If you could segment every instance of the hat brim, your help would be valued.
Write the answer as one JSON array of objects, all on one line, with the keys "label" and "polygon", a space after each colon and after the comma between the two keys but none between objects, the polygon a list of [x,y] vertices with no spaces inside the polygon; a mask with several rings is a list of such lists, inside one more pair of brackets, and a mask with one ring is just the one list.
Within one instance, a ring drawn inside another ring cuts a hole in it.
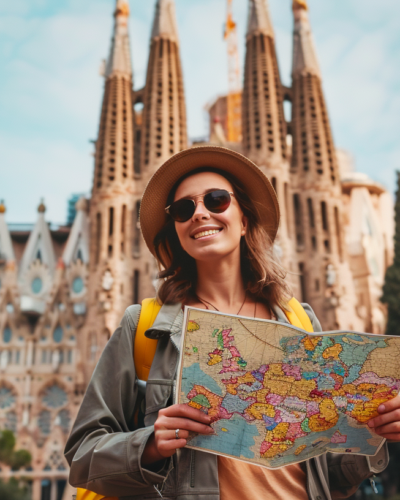
[{"label": "hat brim", "polygon": [[169,195],[172,189],[182,177],[198,168],[205,167],[215,168],[226,172],[234,176],[252,201],[258,213],[260,222],[267,232],[272,241],[275,239],[279,225],[280,217],[279,203],[274,189],[266,176],[254,163],[244,156],[227,148],[212,146],[200,146],[185,150],[173,156],[160,167],[151,178],[143,194],[140,211],[140,226],[145,241],[151,253],[155,256],[154,239],[165,224],[168,217],[165,211]]}]

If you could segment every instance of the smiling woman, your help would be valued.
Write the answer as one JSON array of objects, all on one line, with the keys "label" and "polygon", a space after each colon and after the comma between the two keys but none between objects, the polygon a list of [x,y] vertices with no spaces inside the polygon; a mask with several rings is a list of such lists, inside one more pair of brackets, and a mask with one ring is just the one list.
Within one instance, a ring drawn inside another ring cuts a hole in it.
[{"label": "smiling woman", "polygon": [[[293,311],[287,303],[291,297],[283,269],[274,261],[273,246],[279,223],[279,206],[274,189],[260,169],[245,157],[228,149],[208,146],[181,151],[158,169],[148,184],[141,203],[140,224],[146,244],[160,266],[157,311],[142,332],[141,327],[147,304],[128,308],[121,326],[109,341],[96,369],[66,447],[66,456],[71,465],[70,483],[104,495],[124,497],[134,500],[164,498],[188,500],[261,500],[269,496],[277,500],[333,500],[337,491],[344,498],[356,490],[362,480],[385,468],[388,461],[385,446],[373,457],[324,455],[277,470],[271,470],[228,458],[186,449],[190,433],[209,435],[214,433],[213,425],[220,417],[211,417],[199,409],[183,404],[173,404],[180,335],[185,305],[238,315],[290,323]],[[146,382],[136,379],[141,372],[135,334],[148,342],[154,342],[154,359],[148,362],[146,349],[146,366],[149,370],[144,402],[137,395]],[[310,331],[321,331],[321,327],[310,306],[298,304]],[[395,413],[390,406],[386,418],[376,421],[383,434],[391,431]],[[291,439],[289,421],[275,438],[283,445]]]}]

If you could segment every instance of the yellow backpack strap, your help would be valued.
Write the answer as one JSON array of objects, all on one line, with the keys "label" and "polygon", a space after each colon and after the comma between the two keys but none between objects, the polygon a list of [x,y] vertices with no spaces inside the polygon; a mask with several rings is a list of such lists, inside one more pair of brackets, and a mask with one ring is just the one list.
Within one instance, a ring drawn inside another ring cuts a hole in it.
[{"label": "yellow backpack strap", "polygon": [[154,356],[157,348],[158,340],[150,339],[145,336],[145,332],[152,326],[161,308],[161,306],[156,299],[145,299],[142,303],[142,307],[139,320],[136,331],[134,346],[134,360],[137,377],[143,381],[147,381]]},{"label": "yellow backpack strap", "polygon": [[312,324],[306,312],[303,307],[300,303],[296,298],[293,298],[289,301],[288,306],[289,310],[285,310],[285,313],[290,323],[294,326],[305,330],[310,333],[313,333],[314,331]]},{"label": "yellow backpack strap", "polygon": [[118,497],[105,497],[85,489],[77,488],[76,500],[118,500]]},{"label": "yellow backpack strap", "polygon": [[[133,354],[137,376],[140,380],[147,381],[157,346],[158,340],[149,339],[145,337],[145,333],[153,324],[161,308],[156,299],[145,299],[142,303],[142,307],[135,335],[134,350]],[[85,489],[77,488],[76,500],[118,500],[118,497],[105,497]]]}]

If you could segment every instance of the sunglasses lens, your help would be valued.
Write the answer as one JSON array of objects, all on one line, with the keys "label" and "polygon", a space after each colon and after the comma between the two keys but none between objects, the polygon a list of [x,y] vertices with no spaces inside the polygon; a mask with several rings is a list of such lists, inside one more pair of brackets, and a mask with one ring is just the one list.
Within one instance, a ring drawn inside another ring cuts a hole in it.
[{"label": "sunglasses lens", "polygon": [[207,209],[211,212],[216,213],[222,213],[226,211],[230,205],[231,201],[231,197],[228,191],[224,190],[217,190],[209,193],[204,196],[204,204]]},{"label": "sunglasses lens", "polygon": [[195,205],[193,200],[187,199],[182,199],[172,203],[169,209],[169,213],[173,220],[179,222],[185,222],[189,220],[193,216],[195,209]]}]

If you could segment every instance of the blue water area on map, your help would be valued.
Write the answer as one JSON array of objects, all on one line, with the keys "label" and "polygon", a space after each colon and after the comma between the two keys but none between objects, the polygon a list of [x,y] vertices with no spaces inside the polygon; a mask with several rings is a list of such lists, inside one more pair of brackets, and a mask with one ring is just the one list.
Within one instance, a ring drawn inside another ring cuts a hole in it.
[{"label": "blue water area on map", "polygon": [[251,450],[255,443],[255,437],[259,436],[256,425],[247,423],[243,418],[236,414],[231,419],[218,421],[213,426],[218,435],[210,436],[203,436],[199,435],[189,442],[191,446],[207,448],[212,451],[218,452],[248,459],[256,458]]},{"label": "blue water area on map", "polygon": [[353,382],[359,377],[359,373],[361,369],[361,365],[357,364],[353,364],[355,365],[350,366],[348,375],[344,380],[344,384],[349,384]]},{"label": "blue water area on map", "polygon": [[188,368],[183,368],[182,373],[182,385],[181,385],[183,393],[186,395],[192,390],[194,385],[200,385],[217,395],[223,396],[222,389],[218,385],[213,378],[208,375],[201,370],[199,363],[195,363]]},{"label": "blue water area on map", "polygon": [[[366,440],[373,437],[369,430],[361,426],[357,428],[351,427],[348,423],[348,417],[339,413],[339,420],[336,426],[326,431],[318,433],[313,433],[306,437],[297,439],[293,447],[280,457],[272,460],[270,464],[274,467],[281,466],[293,460],[293,452],[300,446],[305,444],[307,447],[295,460],[303,460],[312,456],[316,456],[316,452],[319,448],[327,446],[329,444],[329,451],[338,448],[360,448],[357,454],[374,455],[376,451],[376,447],[369,444]],[[318,444],[318,440],[324,437],[331,439],[336,430],[348,437],[346,443],[327,443],[322,441]]]}]

